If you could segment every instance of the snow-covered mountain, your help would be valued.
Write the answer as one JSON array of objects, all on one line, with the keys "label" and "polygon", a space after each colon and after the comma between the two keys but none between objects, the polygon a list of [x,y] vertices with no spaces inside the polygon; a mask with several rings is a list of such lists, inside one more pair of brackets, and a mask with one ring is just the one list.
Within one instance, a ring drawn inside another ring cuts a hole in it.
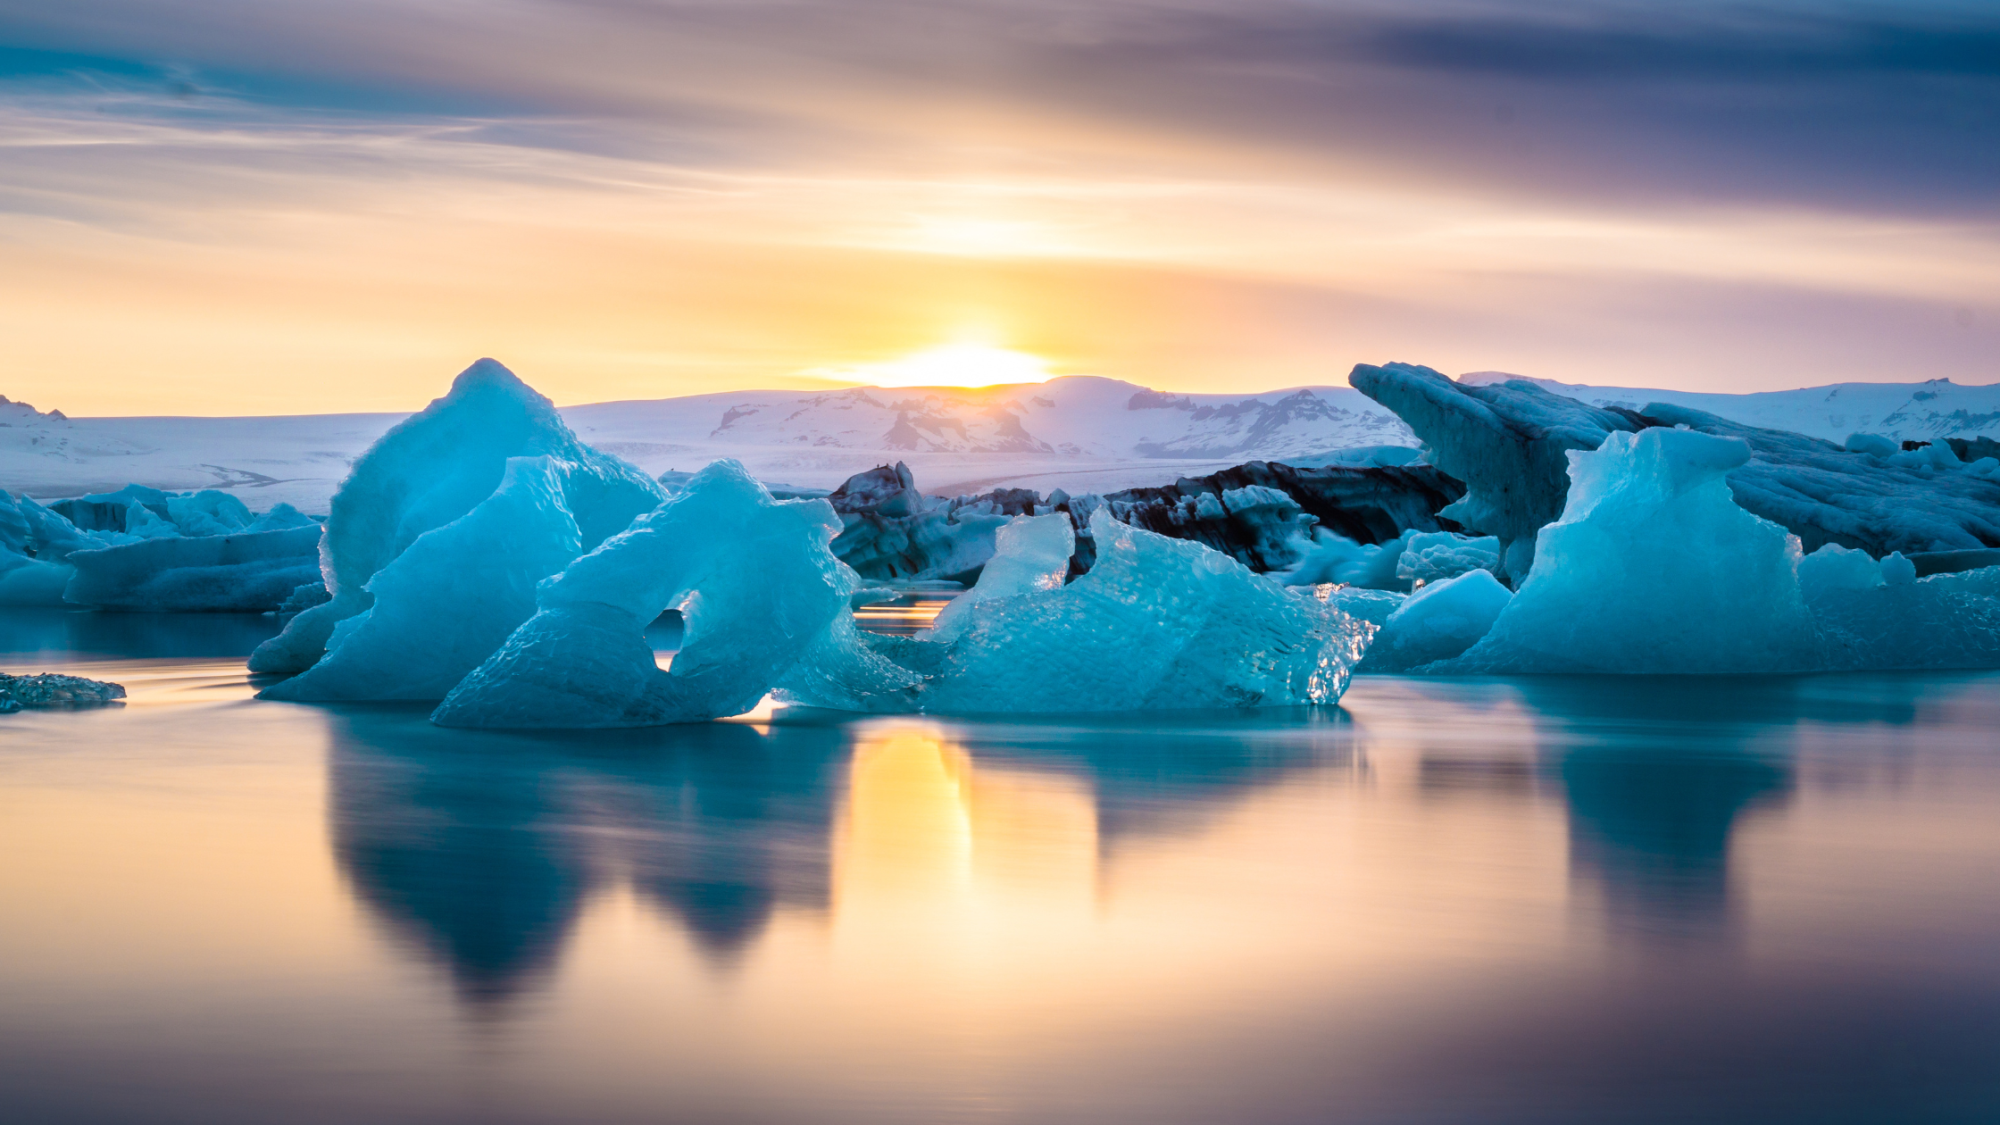
[{"label": "snow-covered mountain", "polygon": [[[751,391],[576,406],[561,411],[580,437],[655,474],[733,456],[765,480],[826,488],[875,465],[905,460],[926,492],[949,495],[1011,485],[1098,492],[1165,483],[1251,460],[1302,459],[1353,446],[1415,443],[1411,432],[1388,411],[1346,386],[1297,388],[1249,395],[1180,395],[1104,378],[1066,377],[1039,384],[981,388],[854,388],[823,392]],[[261,511],[280,500],[321,513],[353,460],[404,414],[363,414],[244,418],[71,418],[0,399],[0,487],[44,498],[108,491],[131,481],[171,490],[222,487]],[[1859,429],[1901,439],[2000,434],[2000,386],[1962,386],[1942,380],[1919,384],[1852,384],[1746,396],[1540,383],[1586,401],[1642,407],[1652,401],[1678,402],[1743,422],[1839,439]],[[1476,381],[1510,377],[1481,372],[1464,378]]]},{"label": "snow-covered mountain", "polygon": [[[1904,440],[1932,441],[1946,437],[2000,436],[2000,385],[1962,385],[1943,378],[1920,383],[1850,383],[1740,395],[1570,384],[1544,379],[1528,379],[1551,391],[1602,407],[1617,406],[1641,410],[1648,402],[1668,402],[1705,411],[1745,424],[1800,433],[1838,442],[1859,431]],[[1489,383],[1524,377],[1498,372],[1481,372],[1460,376],[1460,382]]]},{"label": "snow-covered mountain", "polygon": [[1065,377],[1038,384],[983,388],[849,389],[827,392],[737,392],[664,400],[608,403],[568,408],[563,412],[575,427],[607,438],[748,449],[845,449],[927,454],[1004,454],[1121,460],[1283,457],[1357,444],[1389,444],[1413,440],[1409,430],[1390,412],[1346,387],[1316,387],[1249,395],[1168,395],[1122,381],[1091,377]]}]

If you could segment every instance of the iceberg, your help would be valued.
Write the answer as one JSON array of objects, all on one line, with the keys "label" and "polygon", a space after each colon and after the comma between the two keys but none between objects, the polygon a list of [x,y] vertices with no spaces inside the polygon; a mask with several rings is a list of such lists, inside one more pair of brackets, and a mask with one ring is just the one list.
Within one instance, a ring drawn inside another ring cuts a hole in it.
[{"label": "iceberg", "polygon": [[948,500],[922,496],[907,465],[899,462],[892,468],[884,466],[852,477],[826,498],[844,524],[831,549],[861,576],[876,580],[971,580],[994,552],[994,534],[1014,515],[1031,508],[1040,498],[1026,490],[1003,490],[1017,495],[992,494]]},{"label": "iceberg", "polygon": [[1742,440],[1751,450],[1750,459],[1728,474],[1731,496],[1745,509],[1781,525],[1799,537],[1805,550],[1813,551],[1828,543],[1865,550],[1876,556],[2000,547],[2000,481],[1973,471],[1961,462],[1948,442],[1931,443],[1912,450],[1891,450],[1887,440],[1867,441],[1869,434],[1850,437],[1846,449],[1813,437],[1738,424],[1692,408],[1653,403],[1641,412],[1648,422]]},{"label": "iceberg", "polygon": [[[432,716],[441,726],[591,728],[695,722],[746,712],[767,694],[814,707],[871,712],[1046,712],[1330,703],[1337,699],[1374,630],[1318,596],[1295,593],[1206,547],[1121,525],[1100,510],[1091,520],[1102,551],[1092,572],[1065,584],[1075,537],[1067,514],[1020,517],[996,534],[996,552],[973,587],[919,639],[869,636],[856,629],[849,602],[862,580],[830,550],[841,521],[826,500],[777,501],[736,463],[725,460],[699,472],[672,498],[538,587],[535,614],[449,693]],[[687,640],[664,672],[641,637],[646,624],[668,607],[683,614]]]},{"label": "iceberg", "polygon": [[[313,666],[339,642],[359,635],[366,649],[393,645],[394,630],[340,626],[376,605],[375,577],[425,535],[443,532],[488,501],[526,523],[517,528],[526,541],[519,552],[492,566],[450,547],[455,542],[469,551],[502,535],[491,519],[451,532],[420,557],[444,570],[424,580],[406,571],[393,585],[407,597],[425,590],[449,591],[448,603],[476,602],[488,596],[473,580],[517,581],[522,571],[548,560],[547,545],[573,535],[577,551],[591,550],[663,500],[666,490],[638,470],[577,440],[549,402],[492,359],[482,359],[461,372],[446,395],[391,429],[360,458],[333,498],[320,549],[320,570],[330,600],[296,614],[281,634],[259,647],[249,659],[252,672],[297,674]],[[361,649],[340,663],[350,673],[321,675],[296,686],[266,689],[281,698],[441,698],[457,679],[439,686],[445,668],[456,666],[475,643],[466,638],[425,638],[453,655],[425,673],[420,696],[366,672]],[[493,638],[495,648],[532,610],[531,598],[514,596],[511,585],[496,593],[495,616],[482,615],[459,605],[437,606],[483,639],[509,614],[520,614]],[[384,617],[413,620],[423,609],[410,604],[390,610]],[[511,468],[515,458],[547,458],[543,469]],[[511,472],[518,491],[496,497]],[[560,500],[536,489],[551,480]],[[459,671],[461,676],[491,651],[489,647]],[[452,586],[451,570],[462,573],[464,584]],[[365,693],[393,689],[386,697]]]},{"label": "iceberg", "polygon": [[[1866,549],[1872,555],[1930,553],[2000,547],[2000,480],[1963,462],[1952,442],[1910,443],[1907,449],[1880,435],[1853,433],[1843,445],[1803,435],[1745,425],[1688,407],[1654,401],[1640,410],[1591,407],[1520,379],[1488,384],[1456,383],[1429,368],[1391,363],[1381,367],[1358,365],[1350,378],[1355,387],[1398,412],[1427,443],[1433,463],[1466,482],[1467,494],[1440,514],[1474,530],[1493,534],[1501,541],[1501,576],[1517,585],[1532,565],[1536,531],[1562,512],[1567,488],[1564,459],[1569,452],[1594,450],[1612,434],[1654,428],[1678,428],[1741,440],[1751,452],[1727,474],[1729,491],[1738,505],[1791,531],[1809,552],[1829,543]],[[1968,454],[1986,448],[1960,440]]]},{"label": "iceberg", "polygon": [[1312,548],[1299,561],[1297,565],[1283,575],[1283,581],[1289,586],[1312,586],[1332,584],[1380,590],[1409,591],[1412,582],[1398,575],[1399,564],[1406,546],[1415,533],[1410,532],[1380,544],[1363,544],[1331,532],[1320,530],[1315,534]]},{"label": "iceberg", "polygon": [[[1063,556],[1073,533],[1064,518],[1035,524],[997,540],[1001,554],[968,595],[966,605],[930,637],[885,647],[885,654],[923,678],[910,694],[875,695],[871,702],[938,713],[1033,713],[1329,704],[1338,699],[1375,630],[1313,593],[1301,595],[1196,542],[1173,539],[1120,523],[1100,509],[1090,519],[1099,554],[1090,572],[1066,584],[1053,583],[1054,559]],[[786,684],[785,697],[807,704],[850,706]]]},{"label": "iceberg", "polygon": [[1447,531],[1420,532],[1413,529],[1380,544],[1363,544],[1322,529],[1315,530],[1313,548],[1282,578],[1288,585],[1301,586],[1329,583],[1406,593],[1415,587],[1479,569],[1498,572],[1500,553],[1496,537],[1475,537]]},{"label": "iceberg", "polygon": [[[838,679],[842,691],[869,695],[898,692],[916,680],[866,650],[858,635],[848,603],[860,580],[829,548],[841,521],[825,499],[777,501],[735,461],[720,461],[694,475],[676,495],[538,587],[534,613],[443,699],[432,720],[444,726],[512,728],[606,728],[694,722],[740,714],[752,708],[802,662],[810,666],[796,677]],[[663,672],[642,636],[646,625],[672,606],[685,621],[683,646]]]},{"label": "iceberg", "polygon": [[1059,489],[1045,497],[1026,488],[1005,488],[947,499],[920,495],[907,465],[883,466],[852,477],[828,497],[845,524],[832,549],[863,577],[874,581],[975,580],[995,549],[995,534],[1014,517],[1065,513],[1078,542],[1070,567],[1072,576],[1088,572],[1095,554],[1090,515],[1103,507],[1119,521],[1166,536],[1199,542],[1261,573],[1293,570],[1328,533],[1370,545],[1392,540],[1410,530],[1433,532],[1457,526],[1438,518],[1439,510],[1463,494],[1464,488],[1431,465],[1414,463],[1415,450],[1398,447],[1384,461],[1303,468],[1257,461],[1163,486],[1072,496]]},{"label": "iceberg", "polygon": [[947,604],[933,621],[928,639],[939,642],[955,639],[963,630],[975,606],[995,599],[1052,591],[1064,585],[1074,551],[1075,536],[1067,514],[1049,514],[1016,519],[996,533],[996,555],[987,564],[974,587]]},{"label": "iceberg", "polygon": [[127,611],[220,611],[261,612],[277,608],[297,586],[318,579],[317,553],[321,530],[309,520],[306,527],[190,537],[162,537],[68,553],[67,560],[74,572],[62,594],[72,604]]},{"label": "iceberg", "polygon": [[[118,491],[45,506],[0,492],[0,605],[80,606],[127,611],[268,611],[279,607],[300,583],[318,581],[319,524],[282,502],[258,517],[238,499],[216,490],[171,494],[133,484]],[[94,526],[82,529],[70,521],[66,511]]]},{"label": "iceberg", "polygon": [[1456,577],[1477,570],[1489,571],[1497,574],[1500,568],[1500,549],[1497,537],[1472,537],[1449,532],[1409,534],[1396,563],[1395,576],[1399,582],[1413,587]]},{"label": "iceberg", "polygon": [[1573,450],[1595,450],[1611,433],[1639,431],[1644,425],[1629,411],[1596,408],[1553,393],[1523,379],[1490,384],[1457,383],[1431,368],[1393,362],[1382,366],[1358,364],[1348,378],[1354,387],[1399,415],[1425,443],[1431,464],[1465,484],[1465,494],[1439,513],[1469,530],[1498,538],[1502,577],[1518,584],[1533,564],[1537,531],[1561,514],[1569,487],[1567,454]]},{"label": "iceberg", "polygon": [[1571,452],[1573,482],[1562,518],[1541,530],[1532,569],[1481,639],[1460,655],[1415,668],[1424,673],[1753,673],[2000,666],[2000,566],[1918,577],[1915,563],[1897,553],[1878,561],[1859,551],[1830,544],[1807,556],[1786,528],[1743,509],[1732,496],[1730,473],[1751,461],[1752,449],[1744,440],[1685,429],[1651,428],[1609,436],[1596,452]]},{"label": "iceberg", "polygon": [[1399,672],[1459,656],[1486,635],[1514,595],[1488,570],[1476,569],[1426,585],[1404,600],[1381,622],[1381,629],[1366,654],[1362,670],[1372,672]]},{"label": "iceberg", "polygon": [[[1118,521],[1163,535],[1196,541],[1233,558],[1259,573],[1294,571],[1331,535],[1361,546],[1387,545],[1409,531],[1434,532],[1457,527],[1440,512],[1466,493],[1463,486],[1429,464],[1297,466],[1255,461],[1200,477],[1182,478],[1169,487],[1128,489],[1103,496],[1101,503]],[[1086,506],[1074,521],[1081,539],[1079,556],[1086,570],[1093,552]]]},{"label": "iceberg", "polygon": [[1746,442],[1691,431],[1656,428],[1609,435],[1596,452],[1571,454],[1573,481],[1562,517],[1541,531],[1532,569],[1485,637],[1456,661],[1456,670],[1692,673],[1802,670],[1814,664],[1812,623],[1797,583],[1798,547],[1784,529],[1743,510],[1732,501],[1725,475],[1751,457]]},{"label": "iceberg", "polygon": [[574,559],[580,550],[579,530],[564,498],[561,468],[546,456],[509,458],[500,485],[470,513],[418,537],[372,576],[367,588],[373,604],[334,626],[325,656],[303,672],[264,690],[261,697],[292,701],[383,700],[440,700],[533,613],[536,584]]},{"label": "iceberg", "polygon": [[73,571],[69,566],[35,557],[35,531],[28,512],[6,491],[0,489],[0,606],[43,606],[60,605],[63,591]]}]

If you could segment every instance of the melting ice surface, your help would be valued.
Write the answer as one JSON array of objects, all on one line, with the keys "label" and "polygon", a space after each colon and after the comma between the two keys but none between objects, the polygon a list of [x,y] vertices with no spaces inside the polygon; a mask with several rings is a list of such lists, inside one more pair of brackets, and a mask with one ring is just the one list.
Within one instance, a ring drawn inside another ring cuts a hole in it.
[{"label": "melting ice surface", "polygon": [[758,722],[543,734],[436,728],[425,704],[308,706],[250,701],[241,658],[275,626],[268,618],[55,614],[0,616],[0,671],[63,670],[125,682],[130,703],[108,711],[8,716],[1,735],[0,895],[0,1078],[9,1120],[302,1125],[706,1121],[918,1123],[1669,1122],[1975,1122],[1999,1117],[2000,879],[2000,680],[1990,673],[1736,677],[1357,678],[1339,706],[1002,720],[780,713]]}]

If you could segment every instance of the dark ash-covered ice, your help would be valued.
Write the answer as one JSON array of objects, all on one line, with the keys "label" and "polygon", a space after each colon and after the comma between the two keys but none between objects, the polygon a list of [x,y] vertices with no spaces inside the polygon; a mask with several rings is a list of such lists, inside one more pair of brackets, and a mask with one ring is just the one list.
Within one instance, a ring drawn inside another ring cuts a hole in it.
[{"label": "dark ash-covered ice", "polygon": [[27,708],[44,709],[100,706],[125,698],[126,691],[121,685],[72,676],[52,673],[17,675],[0,673],[0,713],[11,713]]}]

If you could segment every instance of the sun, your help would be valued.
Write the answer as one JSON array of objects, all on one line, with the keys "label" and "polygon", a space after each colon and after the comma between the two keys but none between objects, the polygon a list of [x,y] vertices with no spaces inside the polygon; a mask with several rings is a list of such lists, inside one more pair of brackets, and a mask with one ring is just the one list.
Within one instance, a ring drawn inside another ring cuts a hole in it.
[{"label": "sun", "polygon": [[851,369],[851,376],[885,387],[917,387],[944,386],[969,388],[1045,382],[1054,375],[1046,360],[1032,354],[982,343],[956,343],[932,348],[894,361]]}]

